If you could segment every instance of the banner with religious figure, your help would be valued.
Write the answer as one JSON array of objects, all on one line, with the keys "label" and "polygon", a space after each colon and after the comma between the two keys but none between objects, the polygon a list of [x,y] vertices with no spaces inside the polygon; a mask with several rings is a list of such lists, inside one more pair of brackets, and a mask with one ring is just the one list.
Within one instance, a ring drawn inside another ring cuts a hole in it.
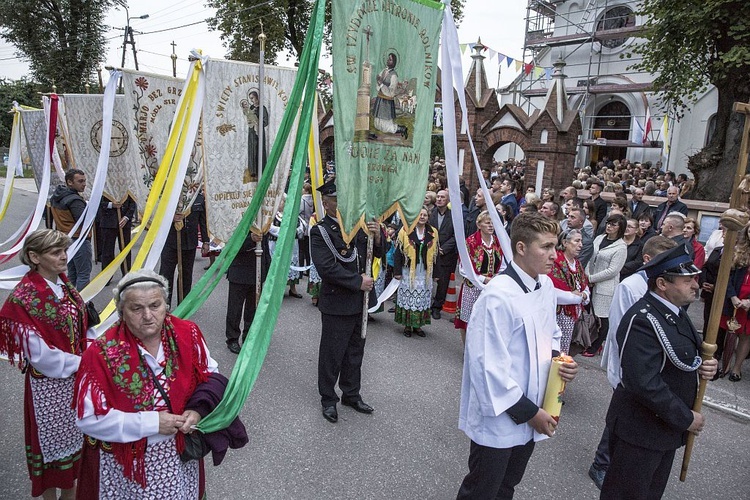
[{"label": "banner with religious figure", "polygon": [[435,96],[435,85],[443,4],[433,0],[369,0],[354,2],[347,0],[333,0],[333,31],[334,111],[338,206],[345,239],[349,239],[370,219],[386,217],[397,210],[408,227],[415,226],[424,197],[429,167]]},{"label": "banner with religious figure", "polygon": [[[207,218],[214,240],[225,242],[231,237],[256,191],[260,171],[259,156],[264,164],[278,131],[296,76],[297,70],[264,65],[264,85],[259,85],[259,64],[210,59],[206,66],[206,95],[202,122],[204,135],[207,139],[204,146],[204,158],[206,173]],[[277,210],[287,183],[292,157],[293,144],[290,140],[285,146],[261,210],[263,232],[267,231]],[[263,142],[258,138],[261,127],[263,131]],[[296,123],[291,132],[292,138],[296,133]],[[263,111],[261,120],[260,106]]]},{"label": "banner with religious figure", "polygon": [[[139,202],[139,209],[144,206],[158,169],[167,146],[167,142],[179,100],[183,92],[184,80],[167,76],[135,72],[124,70],[122,75],[124,94],[129,123],[132,131],[136,157],[134,175],[136,180],[134,197]],[[203,177],[203,152],[200,126],[181,189],[181,193],[176,212],[186,214],[199,192]]]},{"label": "banner with religious figure", "polygon": [[[88,178],[87,191],[91,189],[95,176],[100,154],[103,123],[103,107],[104,98],[102,94],[67,94],[60,97],[65,106],[60,118],[65,120],[67,133],[66,142],[67,155],[77,168],[85,172]],[[111,138],[109,147],[109,165],[102,195],[112,202],[123,202],[129,194],[134,195],[135,183],[133,166],[136,160],[136,148],[132,127],[128,126],[128,116],[125,102],[122,96],[116,96],[114,103]]]}]

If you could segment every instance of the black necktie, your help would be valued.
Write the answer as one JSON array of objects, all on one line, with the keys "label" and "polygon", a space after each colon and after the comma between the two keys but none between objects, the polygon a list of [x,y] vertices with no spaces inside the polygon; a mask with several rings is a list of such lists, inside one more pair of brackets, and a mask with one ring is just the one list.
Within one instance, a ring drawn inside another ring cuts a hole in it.
[{"label": "black necktie", "polygon": [[534,289],[535,291],[540,289],[541,287],[541,283],[537,281]]}]

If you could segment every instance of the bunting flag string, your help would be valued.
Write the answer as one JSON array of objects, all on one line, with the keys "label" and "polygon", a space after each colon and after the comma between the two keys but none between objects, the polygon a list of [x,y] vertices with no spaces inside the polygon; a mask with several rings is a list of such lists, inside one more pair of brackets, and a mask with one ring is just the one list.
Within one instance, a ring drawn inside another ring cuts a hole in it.
[{"label": "bunting flag string", "polygon": [[[287,205],[283,215],[280,234],[255,317],[231,375],[224,396],[213,412],[202,419],[197,427],[202,432],[207,433],[226,428],[240,412],[257,378],[266,355],[283,297],[298,217],[301,190],[307,156],[308,138],[315,109],[315,93],[317,69],[322,41],[325,0],[316,0],[296,79],[280,129],[268,159],[269,167],[264,169],[258,189],[262,194],[267,190],[292,124],[302,102],[302,111],[296,133]],[[238,234],[246,234],[262,203],[262,196],[255,196],[243,217]],[[196,300],[203,292],[194,296],[192,291],[174,313],[181,317],[186,317],[197,308]],[[234,236],[227,245],[234,242]]]}]

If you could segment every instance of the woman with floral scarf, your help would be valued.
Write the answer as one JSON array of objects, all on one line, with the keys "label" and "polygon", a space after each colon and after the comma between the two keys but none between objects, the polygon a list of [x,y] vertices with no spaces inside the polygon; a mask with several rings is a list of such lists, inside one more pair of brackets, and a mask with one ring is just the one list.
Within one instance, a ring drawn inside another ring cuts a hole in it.
[{"label": "woman with floral scarf", "polygon": [[67,251],[72,239],[57,230],[45,229],[32,232],[26,237],[21,253],[21,259],[30,269],[11,293],[0,311],[0,352],[6,355],[12,363],[18,361],[25,374],[24,417],[27,464],[32,485],[32,497],[41,496],[45,499],[58,499],[57,489],[62,489],[60,499],[72,499],[75,495],[75,482],[79,471],[83,436],[75,424],[75,415],[71,407],[75,377],[85,346],[88,323],[84,301],[66,276],[67,266]]}]

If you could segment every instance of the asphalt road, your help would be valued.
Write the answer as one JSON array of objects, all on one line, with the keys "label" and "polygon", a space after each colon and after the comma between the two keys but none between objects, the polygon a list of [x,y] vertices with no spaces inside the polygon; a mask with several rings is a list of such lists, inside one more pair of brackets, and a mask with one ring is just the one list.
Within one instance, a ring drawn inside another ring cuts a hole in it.
[{"label": "asphalt road", "polygon": [[[467,468],[469,441],[457,428],[462,358],[461,342],[451,323],[443,319],[426,328],[427,338],[404,338],[390,314],[380,313],[370,322],[363,366],[363,399],[377,409],[371,416],[359,414],[347,407],[339,407],[339,423],[331,424],[322,419],[316,382],[317,350],[320,333],[320,315],[306,295],[303,299],[285,297],[265,363],[241,415],[251,440],[242,450],[230,450],[221,467],[206,466],[209,497],[225,499],[445,499],[454,498]],[[598,499],[598,491],[586,475],[601,433],[611,391],[598,361],[579,358],[582,368],[576,381],[568,386],[559,429],[554,438],[538,444],[516,496],[520,499],[562,498],[577,499]],[[678,482],[682,454],[679,450],[665,499],[747,498],[750,490],[750,420],[711,408],[704,409],[708,422],[695,447],[686,483]],[[23,447],[23,379],[16,369],[2,362],[0,366],[0,399],[6,406],[0,413],[0,447],[5,453],[0,460],[0,498],[28,498],[29,489]],[[225,349],[223,329],[226,300],[226,284],[224,280],[193,319],[203,330],[212,354],[225,374],[230,374],[236,356]],[[709,385],[708,396],[720,404],[746,413],[750,405],[750,368],[746,365],[747,379],[734,384],[723,379]],[[31,209],[34,194],[17,191],[8,216],[0,224],[0,241],[10,235]],[[199,257],[196,262],[196,279],[207,262]],[[101,306],[109,296],[104,291],[96,301]],[[694,305],[690,312],[698,317],[701,306]]]}]

